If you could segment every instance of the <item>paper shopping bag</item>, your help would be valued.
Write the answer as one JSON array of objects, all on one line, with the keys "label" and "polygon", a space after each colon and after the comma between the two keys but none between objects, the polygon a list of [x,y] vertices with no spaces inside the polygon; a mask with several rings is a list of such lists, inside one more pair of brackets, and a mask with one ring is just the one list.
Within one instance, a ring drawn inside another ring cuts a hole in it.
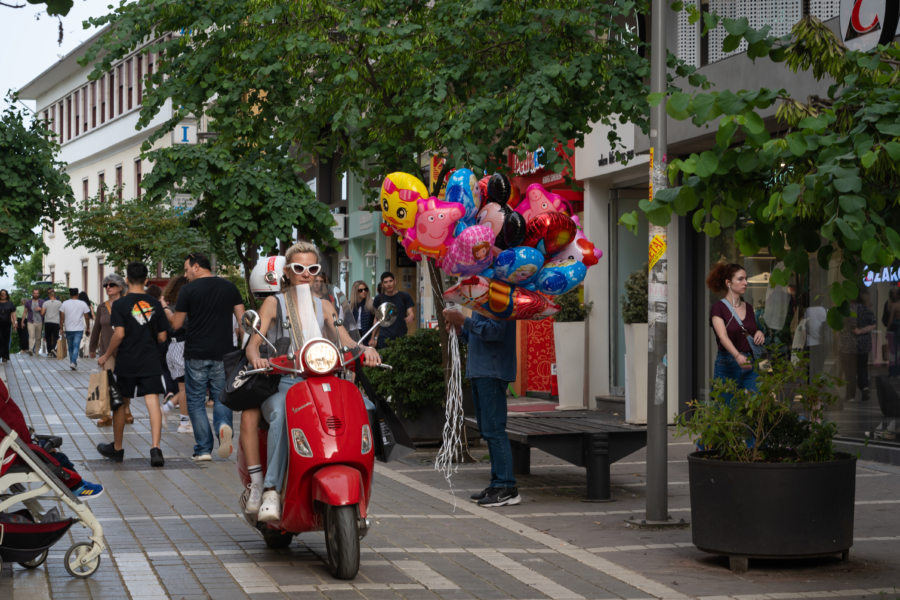
[{"label": "paper shopping bag", "polygon": [[67,343],[65,338],[61,337],[58,340],[56,347],[56,359],[63,359],[67,357]]},{"label": "paper shopping bag", "polygon": [[86,416],[92,419],[96,419],[107,417],[110,413],[109,381],[106,371],[98,371],[90,374],[86,410]]}]

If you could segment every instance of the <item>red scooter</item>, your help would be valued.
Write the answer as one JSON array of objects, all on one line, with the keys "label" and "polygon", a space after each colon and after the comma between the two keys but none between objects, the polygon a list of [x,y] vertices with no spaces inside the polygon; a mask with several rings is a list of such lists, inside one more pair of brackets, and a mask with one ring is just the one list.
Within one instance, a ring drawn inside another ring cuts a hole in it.
[{"label": "red scooter", "polygon": [[[367,409],[359,390],[351,381],[341,378],[359,358],[361,351],[340,350],[339,344],[324,338],[314,338],[305,342],[300,352],[271,358],[272,372],[301,376],[304,380],[291,387],[286,396],[286,425],[289,435],[288,461],[282,497],[282,516],[280,521],[267,523],[257,522],[256,515],[244,513],[246,520],[261,532],[268,548],[288,547],[295,534],[324,529],[327,551],[327,563],[333,576],[346,580],[355,578],[359,568],[360,539],[366,535],[370,522],[368,516],[375,456],[373,434]],[[260,334],[258,313],[249,310],[244,313],[242,327],[249,335]],[[381,305],[376,316],[376,324],[390,325],[397,316],[394,305]],[[243,453],[239,448],[236,467],[245,487],[250,481]],[[259,440],[262,465],[266,466],[266,432],[261,430]],[[246,504],[247,490],[240,499],[242,509]]]}]

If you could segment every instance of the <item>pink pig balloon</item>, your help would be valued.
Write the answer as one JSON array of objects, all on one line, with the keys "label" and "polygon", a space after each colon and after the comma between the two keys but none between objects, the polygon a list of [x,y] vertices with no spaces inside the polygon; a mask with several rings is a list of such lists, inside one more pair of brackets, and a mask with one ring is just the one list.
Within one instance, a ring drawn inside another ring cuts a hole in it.
[{"label": "pink pig balloon", "polygon": [[463,230],[451,243],[446,254],[438,265],[446,274],[465,276],[478,274],[489,266],[493,259],[491,250],[495,237],[490,225],[474,225]]},{"label": "pink pig balloon", "polygon": [[567,202],[560,195],[549,192],[540,184],[531,184],[526,190],[525,198],[516,206],[515,211],[523,215],[527,223],[534,217],[543,213],[556,212],[561,212],[567,215],[571,212]]},{"label": "pink pig balloon", "polygon": [[464,214],[463,207],[457,203],[445,202],[433,197],[418,200],[418,210],[416,215],[415,226],[408,229],[402,243],[408,255],[415,260],[422,256],[429,257],[439,260],[445,255],[453,239],[453,234],[456,223]]}]

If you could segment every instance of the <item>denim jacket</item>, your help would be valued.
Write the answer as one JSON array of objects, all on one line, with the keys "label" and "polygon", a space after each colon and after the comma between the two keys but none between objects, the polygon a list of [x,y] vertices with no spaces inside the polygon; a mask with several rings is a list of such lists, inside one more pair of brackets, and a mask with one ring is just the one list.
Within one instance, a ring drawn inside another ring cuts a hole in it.
[{"label": "denim jacket", "polygon": [[468,342],[468,356],[466,374],[468,378],[486,377],[499,379],[505,382],[515,381],[517,368],[516,355],[516,322],[491,319],[476,313],[472,317],[466,318],[462,328],[461,339]]}]

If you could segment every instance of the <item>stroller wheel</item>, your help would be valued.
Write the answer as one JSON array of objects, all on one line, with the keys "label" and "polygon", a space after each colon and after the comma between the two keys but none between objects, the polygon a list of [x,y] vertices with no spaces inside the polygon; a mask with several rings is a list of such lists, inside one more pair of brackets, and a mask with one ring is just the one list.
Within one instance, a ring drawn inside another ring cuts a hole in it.
[{"label": "stroller wheel", "polygon": [[38,567],[45,562],[49,552],[49,548],[40,554],[36,557],[29,561],[20,561],[19,564],[24,567],[28,569],[33,569]]},{"label": "stroller wheel", "polygon": [[81,542],[75,544],[69,548],[64,557],[64,564],[68,573],[74,577],[83,578],[89,577],[98,569],[100,562],[100,557],[99,555],[89,562],[82,564],[82,558],[89,553],[92,547],[92,543],[88,542]]}]

